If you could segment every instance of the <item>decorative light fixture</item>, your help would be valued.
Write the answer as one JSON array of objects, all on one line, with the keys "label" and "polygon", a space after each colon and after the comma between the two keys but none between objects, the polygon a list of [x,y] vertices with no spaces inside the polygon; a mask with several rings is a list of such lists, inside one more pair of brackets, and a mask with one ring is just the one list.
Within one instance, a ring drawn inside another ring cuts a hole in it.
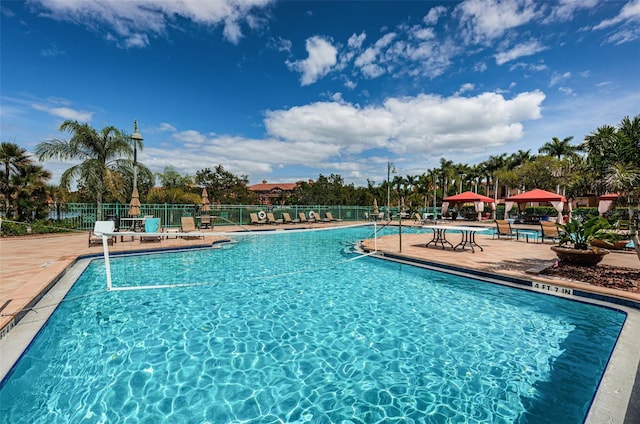
[{"label": "decorative light fixture", "polygon": [[134,150],[133,167],[134,165],[134,179],[133,186],[135,190],[137,187],[137,145],[142,143],[143,139],[142,135],[138,131],[138,125],[137,120],[134,120],[134,131],[130,138],[132,142]]}]

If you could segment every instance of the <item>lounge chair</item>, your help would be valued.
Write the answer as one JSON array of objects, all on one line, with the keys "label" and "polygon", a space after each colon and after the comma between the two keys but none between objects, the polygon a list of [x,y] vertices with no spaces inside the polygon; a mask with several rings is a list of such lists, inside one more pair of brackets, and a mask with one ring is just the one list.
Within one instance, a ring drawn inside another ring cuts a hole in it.
[{"label": "lounge chair", "polygon": [[497,227],[493,237],[501,238],[499,237],[504,237],[513,239],[515,237],[516,240],[519,240],[519,234],[517,228],[515,231],[511,226],[510,221],[506,220],[495,220],[495,221]]},{"label": "lounge chair", "polygon": [[332,222],[339,221],[343,221],[340,219],[334,218],[331,212],[326,212],[325,215],[326,215],[326,219]]},{"label": "lounge chair", "polygon": [[304,212],[299,212],[298,217],[299,215],[299,222],[304,223],[308,223],[309,221],[306,216]]},{"label": "lounge chair", "polygon": [[160,224],[160,218],[146,218],[145,221],[144,233],[143,232],[140,236],[140,243],[147,242],[161,242],[162,236],[157,234],[151,235],[143,235],[146,233],[161,233],[162,231]]},{"label": "lounge chair", "polygon": [[310,211],[309,213],[309,217],[308,221],[314,223],[319,223],[328,222],[328,220],[324,219],[321,218],[319,212],[317,213],[313,211]]},{"label": "lounge chair", "polygon": [[[89,232],[88,246],[91,247],[94,245],[102,245],[102,237],[103,233],[111,233],[115,232],[115,226],[114,221],[110,220],[108,221],[96,221],[94,225],[94,229]],[[110,236],[107,240],[108,245],[113,245],[114,241],[116,240],[116,236]]]},{"label": "lounge chair", "polygon": [[211,228],[211,216],[209,215],[204,215],[200,216],[200,228]]},{"label": "lounge chair", "polygon": [[277,220],[275,217],[273,213],[267,213],[267,223],[270,224],[281,224],[283,223],[283,219]]},{"label": "lounge chair", "polygon": [[541,236],[540,239],[543,244],[545,239],[550,239],[553,241],[560,241],[560,232],[556,224],[552,222],[548,221],[540,221],[539,223],[541,227]]},{"label": "lounge chair", "polygon": [[266,219],[259,219],[257,213],[250,213],[250,223],[256,225],[266,224],[267,223]]},{"label": "lounge chair", "polygon": [[[181,217],[181,232],[185,233],[192,232],[197,232],[197,228],[196,227],[194,218],[190,216],[185,216],[187,217]],[[204,236],[195,235],[193,236],[182,236],[182,238],[203,238],[204,240]]]},{"label": "lounge chair", "polygon": [[282,217],[283,223],[288,224],[300,223],[300,220],[298,219],[293,220],[290,216],[290,214],[285,212],[283,214],[282,212]]}]

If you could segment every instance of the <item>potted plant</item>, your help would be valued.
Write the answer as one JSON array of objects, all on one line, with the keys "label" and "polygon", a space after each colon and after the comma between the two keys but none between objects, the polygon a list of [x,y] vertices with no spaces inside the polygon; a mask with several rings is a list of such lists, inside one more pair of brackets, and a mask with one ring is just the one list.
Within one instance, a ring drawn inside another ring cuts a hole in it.
[{"label": "potted plant", "polygon": [[607,220],[601,217],[593,217],[583,222],[579,220],[573,220],[564,224],[556,224],[560,230],[560,238],[559,245],[550,247],[562,262],[576,265],[587,266],[595,266],[602,260],[604,256],[610,253],[609,250],[597,247],[590,244],[593,239],[609,240],[611,233],[606,231],[612,227]]}]

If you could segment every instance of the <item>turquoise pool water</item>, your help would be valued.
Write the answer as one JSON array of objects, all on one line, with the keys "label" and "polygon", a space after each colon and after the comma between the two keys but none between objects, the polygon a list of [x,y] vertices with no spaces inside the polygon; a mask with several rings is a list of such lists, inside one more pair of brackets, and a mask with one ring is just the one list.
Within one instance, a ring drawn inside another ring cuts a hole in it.
[{"label": "turquoise pool water", "polygon": [[0,388],[0,423],[227,423],[449,423],[582,423],[626,316],[617,311],[371,258],[354,259],[353,242],[373,235],[371,227],[317,232],[243,236],[227,248],[112,258],[113,283],[116,287],[156,284],[203,283],[199,286],[162,289],[106,292],[104,261],[96,260],[91,263]]}]

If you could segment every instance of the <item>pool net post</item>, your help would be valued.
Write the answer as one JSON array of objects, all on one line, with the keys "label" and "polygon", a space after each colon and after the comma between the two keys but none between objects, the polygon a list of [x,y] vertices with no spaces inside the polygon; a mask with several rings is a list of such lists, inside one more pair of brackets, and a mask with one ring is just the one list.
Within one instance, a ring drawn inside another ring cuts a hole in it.
[{"label": "pool net post", "polygon": [[112,288],[112,281],[110,264],[108,246],[108,238],[111,237],[104,234],[103,233],[102,237],[104,256],[105,261],[105,265],[107,284],[107,289],[109,292]]},{"label": "pool net post", "polygon": [[374,252],[378,253],[377,252],[377,221],[374,221]]}]

